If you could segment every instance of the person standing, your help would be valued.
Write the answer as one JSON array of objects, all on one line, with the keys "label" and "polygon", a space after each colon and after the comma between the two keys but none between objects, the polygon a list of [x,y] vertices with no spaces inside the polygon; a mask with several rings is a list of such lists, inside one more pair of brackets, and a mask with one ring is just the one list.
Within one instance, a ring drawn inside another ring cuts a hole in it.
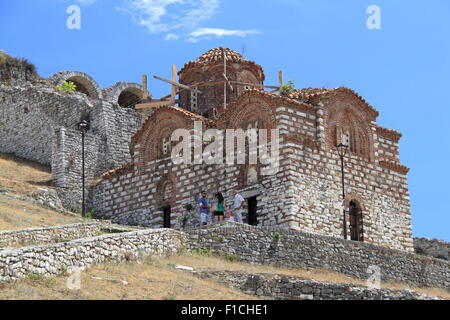
[{"label": "person standing", "polygon": [[223,193],[218,192],[217,194],[216,192],[216,209],[214,213],[215,218],[215,222],[222,222],[224,219],[224,213],[226,209],[226,206],[224,198],[222,194]]},{"label": "person standing", "polygon": [[202,191],[201,192],[200,197],[198,201],[199,209],[200,213],[200,217],[201,225],[206,225],[209,223],[209,219],[210,215],[209,213],[210,207],[207,202],[206,199],[206,192]]},{"label": "person standing", "polygon": [[238,190],[233,189],[232,193],[234,197],[233,207],[233,211],[234,221],[236,222],[243,223],[242,215],[243,209],[243,207],[245,200],[237,191]]}]

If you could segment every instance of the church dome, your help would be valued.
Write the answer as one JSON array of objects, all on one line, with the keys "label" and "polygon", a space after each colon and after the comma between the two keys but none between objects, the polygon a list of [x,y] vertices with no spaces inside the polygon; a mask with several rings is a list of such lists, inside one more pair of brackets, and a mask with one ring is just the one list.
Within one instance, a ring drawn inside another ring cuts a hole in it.
[{"label": "church dome", "polygon": [[[264,83],[265,77],[264,72],[261,66],[245,58],[240,54],[233,50],[221,47],[212,49],[208,51],[195,60],[189,62],[179,71],[180,83],[197,88],[201,93],[194,93],[186,91],[180,92],[180,106],[193,112],[198,113],[208,118],[214,118],[224,110],[224,106],[235,101],[245,90],[253,88],[260,88]],[[225,80],[224,73],[225,68],[224,61],[224,55],[226,58],[226,75],[227,91],[225,97],[225,91],[224,84]]]}]

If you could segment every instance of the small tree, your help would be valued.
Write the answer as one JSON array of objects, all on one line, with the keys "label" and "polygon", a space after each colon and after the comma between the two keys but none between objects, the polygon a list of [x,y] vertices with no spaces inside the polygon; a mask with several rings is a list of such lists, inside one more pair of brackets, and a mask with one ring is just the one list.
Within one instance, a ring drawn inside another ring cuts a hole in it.
[{"label": "small tree", "polygon": [[280,89],[280,94],[285,95],[286,95],[294,91],[295,89],[295,85],[293,80],[289,80],[288,83],[289,84],[282,85]]},{"label": "small tree", "polygon": [[56,87],[59,90],[63,92],[75,92],[77,87],[74,82],[70,81],[64,81],[62,84]]}]

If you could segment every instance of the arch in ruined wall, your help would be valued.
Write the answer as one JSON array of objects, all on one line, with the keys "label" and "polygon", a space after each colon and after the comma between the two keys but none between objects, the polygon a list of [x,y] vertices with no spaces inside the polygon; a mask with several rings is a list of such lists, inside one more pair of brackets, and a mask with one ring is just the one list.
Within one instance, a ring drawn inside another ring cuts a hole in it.
[{"label": "arch in ruined wall", "polygon": [[127,108],[134,107],[135,105],[143,102],[143,94],[142,85],[135,83],[119,82],[114,85],[104,89],[103,92],[104,99],[110,102],[116,103],[123,107]]},{"label": "arch in ruined wall", "polygon": [[65,81],[71,81],[77,86],[76,91],[84,94],[91,98],[96,99],[102,99],[103,97],[101,89],[97,83],[92,77],[85,73],[77,71],[61,71],[50,77],[49,79],[55,86],[59,86]]}]

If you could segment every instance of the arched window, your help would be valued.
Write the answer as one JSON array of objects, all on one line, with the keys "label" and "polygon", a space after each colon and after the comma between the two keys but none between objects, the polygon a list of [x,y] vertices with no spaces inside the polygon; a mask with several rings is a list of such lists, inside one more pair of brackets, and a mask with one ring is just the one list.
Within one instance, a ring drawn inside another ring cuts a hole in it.
[{"label": "arched window", "polygon": [[370,149],[369,138],[368,133],[355,122],[351,121],[345,122],[339,122],[332,125],[331,134],[331,140],[333,148],[342,143],[349,146],[349,151],[360,156],[370,159]]}]

